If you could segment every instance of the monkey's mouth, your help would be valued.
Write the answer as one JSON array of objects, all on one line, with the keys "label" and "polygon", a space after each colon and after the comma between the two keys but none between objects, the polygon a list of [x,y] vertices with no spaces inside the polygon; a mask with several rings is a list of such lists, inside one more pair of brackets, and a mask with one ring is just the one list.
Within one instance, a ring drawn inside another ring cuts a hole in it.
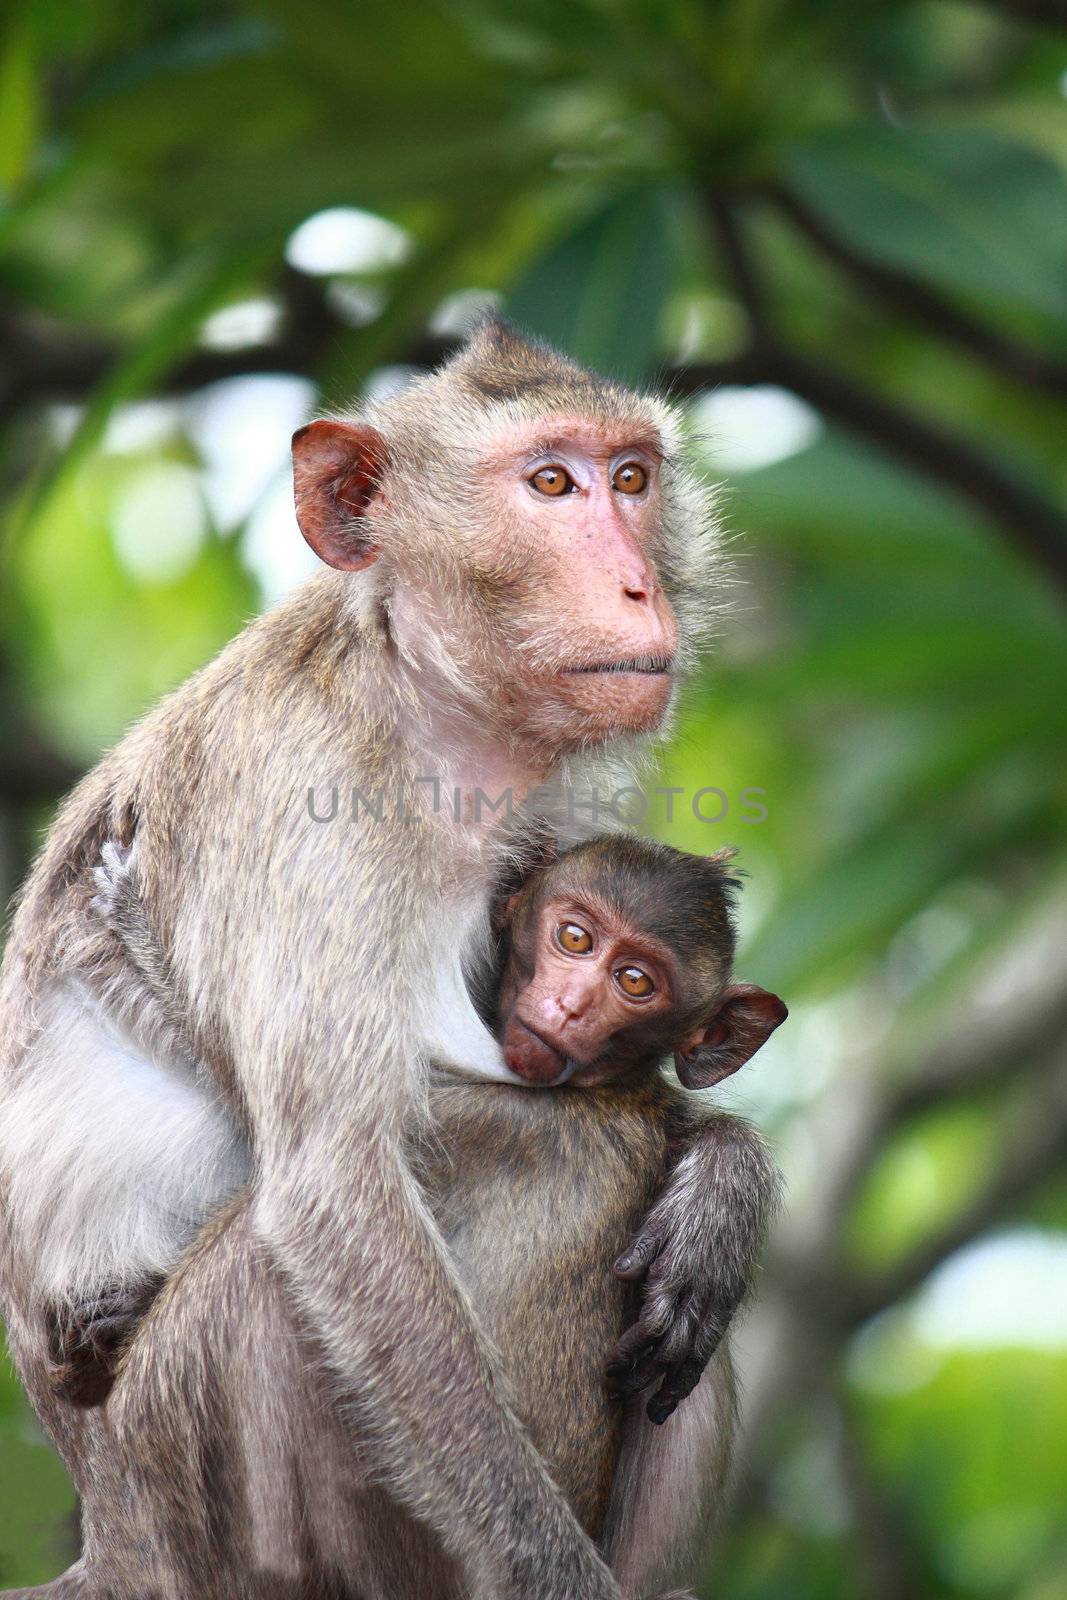
[{"label": "monkey's mouth", "polygon": [[581,659],[559,673],[555,681],[554,697],[579,718],[586,738],[591,731],[601,738],[605,733],[650,731],[660,723],[674,689],[674,657],[669,649],[661,649],[609,659]]},{"label": "monkey's mouth", "polygon": [[502,1042],[505,1063],[510,1071],[530,1084],[539,1087],[551,1087],[566,1081],[578,1065],[565,1058],[543,1035],[515,1013],[511,1017]]},{"label": "monkey's mouth", "polygon": [[565,669],[564,675],[570,676],[600,674],[607,675],[669,676],[673,668],[673,657],[666,655],[629,656],[615,661],[584,664]]}]

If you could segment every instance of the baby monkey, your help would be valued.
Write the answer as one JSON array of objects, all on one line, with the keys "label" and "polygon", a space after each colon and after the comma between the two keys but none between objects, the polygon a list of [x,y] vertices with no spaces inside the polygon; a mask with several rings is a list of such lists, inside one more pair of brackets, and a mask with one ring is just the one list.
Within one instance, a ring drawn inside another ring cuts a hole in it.
[{"label": "baby monkey", "polygon": [[[699,1535],[705,1496],[714,1496],[725,1470],[734,1418],[732,1374],[724,1335],[749,1288],[758,1252],[779,1192],[779,1176],[760,1136],[740,1118],[717,1111],[698,1093],[738,1070],[788,1015],[782,1001],[754,985],[733,982],[732,851],[703,858],[628,836],[604,836],[582,844],[537,869],[500,906],[496,982],[483,1005],[512,1072],[544,1093],[438,1074],[433,1086],[433,1140],[420,1171],[441,1230],[483,1324],[503,1358],[519,1413],[590,1535],[598,1538],[626,1593],[645,1593],[673,1569],[671,1555]],[[666,1429],[659,1428],[694,1389],[707,1368],[704,1384]],[[677,1083],[660,1070],[672,1055]]]},{"label": "baby monkey", "polygon": [[[513,1074],[529,1088],[438,1070],[431,1088],[431,1131],[415,1153],[416,1169],[456,1267],[503,1362],[518,1413],[589,1533],[601,1540],[621,1580],[647,1565],[649,1524],[677,1544],[683,1504],[698,1504],[701,1469],[726,1460],[734,1393],[723,1335],[746,1292],[778,1188],[778,1174],[759,1136],[739,1118],[715,1111],[691,1091],[713,1086],[742,1066],[787,1016],[785,1004],[761,988],[733,981],[731,850],[704,858],[622,835],[586,841],[538,868],[498,906],[496,956],[478,1001]],[[64,1332],[55,1354],[57,1381],[72,1400],[91,1405],[105,1399],[124,1347],[156,1285],[122,1294],[104,1292]],[[98,907],[144,970],[152,966],[152,942],[140,919],[135,860],[106,848]],[[692,1400],[662,1437],[686,1430],[685,1450],[655,1443],[661,1425],[693,1390],[711,1361],[702,1406]],[[638,1492],[646,1543],[627,1555]],[[672,1055],[677,1084],[660,1070]]]}]

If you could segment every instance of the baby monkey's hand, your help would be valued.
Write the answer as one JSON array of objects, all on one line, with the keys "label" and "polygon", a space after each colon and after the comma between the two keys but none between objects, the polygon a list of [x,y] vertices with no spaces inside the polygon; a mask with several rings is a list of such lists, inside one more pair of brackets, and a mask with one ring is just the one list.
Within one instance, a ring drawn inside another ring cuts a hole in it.
[{"label": "baby monkey's hand", "polygon": [[694,1389],[747,1292],[769,1215],[778,1201],[779,1176],[760,1135],[737,1117],[712,1117],[693,1135],[691,1144],[671,1171],[665,1188],[632,1242],[613,1266],[618,1278],[645,1284],[640,1316],[617,1343],[607,1366],[609,1392],[616,1398],[633,1398],[658,1380],[658,1386],[647,1402],[647,1414],[653,1423],[663,1423]]},{"label": "baby monkey's hand", "polygon": [[629,1399],[660,1380],[646,1407],[650,1421],[661,1425],[693,1390],[725,1332],[735,1307],[724,1298],[714,1267],[692,1236],[692,1226],[678,1226],[669,1194],[657,1204],[631,1246],[614,1265],[615,1276],[632,1281],[644,1280],[644,1296],[639,1318],[618,1341],[607,1366],[609,1394],[616,1399]]}]

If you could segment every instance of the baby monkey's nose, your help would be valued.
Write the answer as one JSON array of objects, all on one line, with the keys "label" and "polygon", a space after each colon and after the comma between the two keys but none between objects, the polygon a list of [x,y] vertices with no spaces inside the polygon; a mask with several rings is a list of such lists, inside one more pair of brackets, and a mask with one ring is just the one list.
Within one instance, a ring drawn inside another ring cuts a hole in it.
[{"label": "baby monkey's nose", "polygon": [[545,1008],[547,1020],[558,1026],[564,1027],[569,1023],[579,1020],[584,1014],[587,1008],[587,995],[581,989],[571,990],[547,997]]}]

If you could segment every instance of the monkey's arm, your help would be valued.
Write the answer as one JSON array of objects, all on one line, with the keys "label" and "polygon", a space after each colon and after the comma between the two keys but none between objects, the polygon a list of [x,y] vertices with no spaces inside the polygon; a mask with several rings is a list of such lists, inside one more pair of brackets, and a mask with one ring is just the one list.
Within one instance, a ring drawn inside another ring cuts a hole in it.
[{"label": "monkey's arm", "polygon": [[643,1305],[637,1322],[621,1337],[607,1368],[612,1391],[621,1398],[635,1395],[660,1380],[646,1407],[651,1421],[662,1424],[696,1385],[749,1288],[768,1224],[780,1201],[781,1177],[761,1135],[739,1117],[722,1114],[699,1117],[680,1107],[672,1133],[672,1161],[663,1190],[630,1246],[614,1264],[617,1277],[643,1283]]}]

